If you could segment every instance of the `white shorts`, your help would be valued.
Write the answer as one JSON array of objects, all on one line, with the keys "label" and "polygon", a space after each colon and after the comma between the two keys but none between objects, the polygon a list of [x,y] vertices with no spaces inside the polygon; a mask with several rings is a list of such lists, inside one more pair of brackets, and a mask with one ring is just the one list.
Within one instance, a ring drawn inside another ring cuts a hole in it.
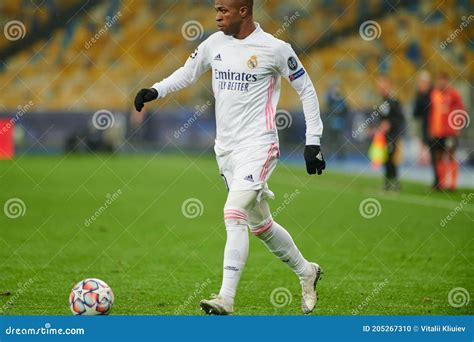
[{"label": "white shorts", "polygon": [[258,191],[257,202],[269,198],[273,199],[274,195],[268,187],[267,182],[270,176],[276,167],[280,154],[278,144],[271,144],[240,149],[229,152],[219,152],[217,148],[215,149],[216,153],[216,157],[220,173],[224,179],[228,191],[237,191],[254,190]]}]

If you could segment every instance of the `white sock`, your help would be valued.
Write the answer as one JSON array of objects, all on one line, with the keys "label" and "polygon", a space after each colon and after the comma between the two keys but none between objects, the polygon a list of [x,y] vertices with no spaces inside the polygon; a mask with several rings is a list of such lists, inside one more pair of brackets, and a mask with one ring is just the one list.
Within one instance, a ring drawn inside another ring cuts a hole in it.
[{"label": "white sock", "polygon": [[280,225],[269,218],[265,223],[258,227],[252,229],[252,233],[261,239],[271,252],[281,260],[287,264],[295,272],[299,278],[309,277],[312,273],[312,269],[311,265],[302,255],[298,249],[289,233]]},{"label": "white sock", "polygon": [[233,219],[226,219],[225,221],[227,233],[227,239],[224,252],[223,275],[222,285],[220,290],[219,295],[225,298],[229,303],[233,304],[234,299],[243,268],[247,259],[249,248],[249,240],[246,221]]}]

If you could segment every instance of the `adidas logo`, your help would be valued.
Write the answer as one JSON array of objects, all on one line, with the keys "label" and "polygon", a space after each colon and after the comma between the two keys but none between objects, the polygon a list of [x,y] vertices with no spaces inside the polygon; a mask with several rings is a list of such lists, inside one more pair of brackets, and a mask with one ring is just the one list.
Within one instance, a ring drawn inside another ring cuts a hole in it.
[{"label": "adidas logo", "polygon": [[316,157],[318,160],[322,161],[323,159],[321,151],[320,151]]},{"label": "adidas logo", "polygon": [[221,54],[219,54],[213,59],[216,61],[222,61]]},{"label": "adidas logo", "polygon": [[254,182],[254,180],[252,175],[249,175],[245,177],[244,180],[251,181],[249,182]]}]

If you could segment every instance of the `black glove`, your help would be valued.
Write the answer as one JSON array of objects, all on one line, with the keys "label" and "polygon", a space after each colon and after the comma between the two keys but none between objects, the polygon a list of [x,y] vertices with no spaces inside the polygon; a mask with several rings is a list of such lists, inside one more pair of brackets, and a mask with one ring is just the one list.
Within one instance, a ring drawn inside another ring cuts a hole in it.
[{"label": "black glove", "polygon": [[306,163],[307,172],[311,175],[316,174],[321,175],[326,166],[326,163],[320,148],[320,146],[312,145],[307,145],[304,152],[304,156]]},{"label": "black glove", "polygon": [[145,89],[141,89],[137,94],[134,102],[136,110],[140,113],[144,106],[144,103],[152,101],[158,98],[158,92],[156,89],[152,88],[147,88]]}]

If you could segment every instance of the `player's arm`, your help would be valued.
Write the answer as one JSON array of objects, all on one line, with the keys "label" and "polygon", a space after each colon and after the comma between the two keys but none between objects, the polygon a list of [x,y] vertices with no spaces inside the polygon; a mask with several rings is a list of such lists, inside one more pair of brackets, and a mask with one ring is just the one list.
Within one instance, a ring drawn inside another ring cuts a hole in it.
[{"label": "player's arm", "polygon": [[283,44],[276,53],[276,63],[279,72],[290,84],[298,94],[302,103],[306,124],[306,144],[304,154],[308,174],[321,174],[325,167],[325,161],[320,147],[323,130],[323,125],[321,120],[319,103],[315,88],[309,76],[290,44]]},{"label": "player's arm", "polygon": [[141,111],[144,107],[144,103],[152,101],[158,98],[163,98],[168,94],[182,89],[196,82],[199,77],[205,72],[210,69],[210,62],[207,55],[207,49],[208,41],[206,40],[192,53],[186,62],[185,65],[177,70],[167,78],[155,84],[150,88],[141,89],[136,96],[135,101],[135,107],[137,111]]}]

